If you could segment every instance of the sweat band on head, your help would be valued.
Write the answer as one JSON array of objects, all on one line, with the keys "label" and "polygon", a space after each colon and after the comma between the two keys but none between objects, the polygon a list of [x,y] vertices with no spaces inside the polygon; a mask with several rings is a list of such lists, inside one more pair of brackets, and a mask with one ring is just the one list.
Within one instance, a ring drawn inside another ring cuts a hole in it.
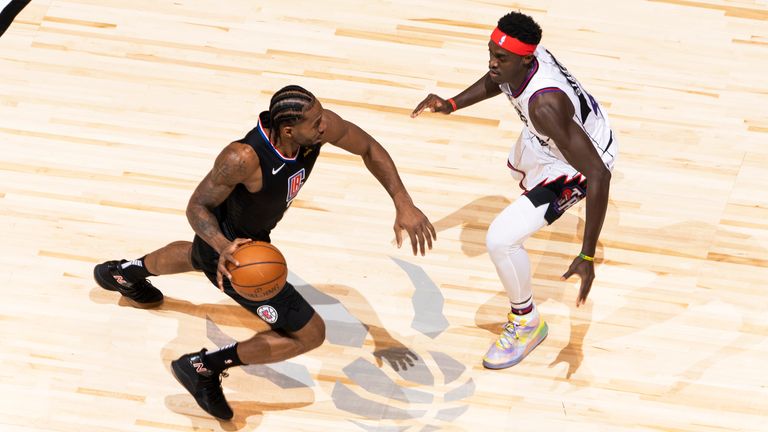
[{"label": "sweat band on head", "polygon": [[523,56],[533,54],[537,46],[534,44],[527,44],[514,37],[508,35],[503,32],[497,27],[494,30],[491,35],[491,40],[504,49],[518,55]]}]

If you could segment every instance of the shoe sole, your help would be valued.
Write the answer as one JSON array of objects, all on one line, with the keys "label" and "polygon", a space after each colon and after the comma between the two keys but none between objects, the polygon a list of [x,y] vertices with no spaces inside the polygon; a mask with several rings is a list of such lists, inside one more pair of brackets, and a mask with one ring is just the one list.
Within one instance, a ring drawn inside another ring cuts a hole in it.
[{"label": "shoe sole", "polygon": [[540,344],[545,340],[548,335],[548,326],[545,322],[542,330],[543,336],[534,344],[518,359],[510,362],[499,364],[492,364],[487,362],[483,359],[483,365],[485,368],[495,370],[507,368],[514,366],[519,363],[525,358]]},{"label": "shoe sole", "polygon": [[[94,279],[100,287],[106,290],[114,292],[119,292],[119,290],[111,285],[99,274],[98,269],[99,265],[94,267],[93,273]],[[121,296],[132,306],[136,308],[143,309],[147,309],[154,308],[162,304],[164,299],[154,302],[146,303],[142,303],[135,301],[128,297],[121,294]]]},{"label": "shoe sole", "polygon": [[[183,375],[184,377],[188,377],[187,375],[178,364],[177,360],[171,361],[171,372],[174,378],[186,389],[188,393],[194,397],[193,390],[188,387],[180,377],[179,375]],[[196,399],[195,400],[200,408],[208,414],[215,418],[222,420],[227,421],[231,420],[234,416],[227,418],[217,416],[209,412],[198,403]]]}]

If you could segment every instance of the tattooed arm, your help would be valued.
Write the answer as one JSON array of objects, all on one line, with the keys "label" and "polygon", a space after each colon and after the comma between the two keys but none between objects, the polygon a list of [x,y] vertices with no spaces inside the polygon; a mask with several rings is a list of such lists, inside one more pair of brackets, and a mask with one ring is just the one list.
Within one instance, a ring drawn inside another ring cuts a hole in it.
[{"label": "tattooed arm", "polygon": [[227,146],[218,156],[215,161],[214,166],[196,188],[189,201],[186,212],[188,220],[196,234],[217,251],[220,255],[217,274],[219,288],[223,290],[223,277],[232,278],[226,268],[226,261],[238,264],[231,255],[240,244],[250,241],[250,239],[236,239],[231,242],[221,232],[218,221],[213,213],[213,209],[223,202],[231,193],[238,183],[246,183],[261,188],[261,170],[258,157],[250,147],[241,143],[235,142]]}]

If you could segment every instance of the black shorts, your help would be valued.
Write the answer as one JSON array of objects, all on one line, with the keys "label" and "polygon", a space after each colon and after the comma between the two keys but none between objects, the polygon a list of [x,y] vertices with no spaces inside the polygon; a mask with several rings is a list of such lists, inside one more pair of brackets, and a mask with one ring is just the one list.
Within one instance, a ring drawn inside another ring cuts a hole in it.
[{"label": "black shorts", "polygon": [[[281,291],[274,297],[264,301],[253,301],[239,295],[231,285],[230,281],[225,276],[223,283],[225,293],[246,309],[268,323],[273,330],[284,330],[290,332],[298,331],[306,325],[315,313],[313,308],[295,289],[288,281]],[[219,256],[217,252],[201,238],[196,235],[193,241],[191,257],[194,268],[203,272],[218,289],[217,277],[216,279]],[[269,241],[268,238],[261,241]]]},{"label": "black shorts", "polygon": [[525,193],[524,193],[535,206],[548,205],[545,215],[546,220],[550,225],[561,216],[568,209],[586,197],[587,181],[580,176],[578,176],[567,181],[565,177],[560,177],[552,181],[541,183]]}]

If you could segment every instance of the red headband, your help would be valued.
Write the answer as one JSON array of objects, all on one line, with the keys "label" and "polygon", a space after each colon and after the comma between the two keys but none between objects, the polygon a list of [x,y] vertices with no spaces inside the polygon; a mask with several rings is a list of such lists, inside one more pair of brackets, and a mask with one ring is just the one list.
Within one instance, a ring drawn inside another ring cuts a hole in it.
[{"label": "red headband", "polygon": [[533,44],[527,44],[514,37],[508,35],[503,32],[497,27],[494,30],[491,35],[491,40],[504,49],[518,55],[523,56],[533,54],[537,46]]}]

